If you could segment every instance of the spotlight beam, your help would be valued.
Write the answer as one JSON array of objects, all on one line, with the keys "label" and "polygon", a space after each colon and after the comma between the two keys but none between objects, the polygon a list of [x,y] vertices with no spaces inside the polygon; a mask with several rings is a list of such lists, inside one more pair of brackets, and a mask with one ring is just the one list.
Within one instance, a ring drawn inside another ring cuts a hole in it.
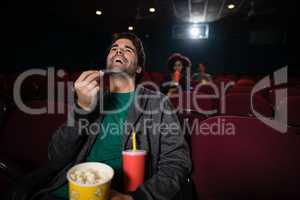
[{"label": "spotlight beam", "polygon": [[204,6],[203,20],[205,22],[206,21],[207,13],[208,4],[208,0],[206,0]]},{"label": "spotlight beam", "polygon": [[222,0],[222,3],[219,11],[217,17],[217,19],[221,19],[220,18],[222,14],[222,10],[223,11],[225,6],[226,0]]}]

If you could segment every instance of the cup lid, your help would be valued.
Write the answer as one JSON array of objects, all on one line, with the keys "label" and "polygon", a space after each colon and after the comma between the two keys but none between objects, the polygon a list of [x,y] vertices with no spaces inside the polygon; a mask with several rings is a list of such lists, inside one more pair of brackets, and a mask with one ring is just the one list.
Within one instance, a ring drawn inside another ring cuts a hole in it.
[{"label": "cup lid", "polygon": [[122,151],[122,154],[125,155],[145,155],[148,153],[144,150],[133,150],[130,149]]}]

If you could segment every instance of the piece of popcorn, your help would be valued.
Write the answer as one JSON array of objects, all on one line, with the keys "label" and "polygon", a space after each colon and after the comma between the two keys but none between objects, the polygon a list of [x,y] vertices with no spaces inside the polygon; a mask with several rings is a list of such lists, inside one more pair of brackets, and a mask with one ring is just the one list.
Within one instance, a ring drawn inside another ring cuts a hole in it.
[{"label": "piece of popcorn", "polygon": [[70,178],[74,181],[80,184],[95,184],[99,182],[100,182],[101,179],[99,175],[95,170],[91,169],[81,170],[83,169],[79,169],[77,170],[76,170],[70,174]]}]

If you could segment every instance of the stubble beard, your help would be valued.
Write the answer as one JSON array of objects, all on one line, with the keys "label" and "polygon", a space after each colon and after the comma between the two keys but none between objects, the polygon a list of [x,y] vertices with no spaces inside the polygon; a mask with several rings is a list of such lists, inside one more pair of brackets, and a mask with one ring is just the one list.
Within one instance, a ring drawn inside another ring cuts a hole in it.
[{"label": "stubble beard", "polygon": [[137,68],[137,63],[130,63],[132,62],[127,63],[127,66],[114,66],[112,62],[107,61],[107,68],[108,70],[120,72],[121,73],[112,73],[111,75],[115,77],[121,77],[125,78],[126,75],[131,77],[131,78],[135,77]]}]

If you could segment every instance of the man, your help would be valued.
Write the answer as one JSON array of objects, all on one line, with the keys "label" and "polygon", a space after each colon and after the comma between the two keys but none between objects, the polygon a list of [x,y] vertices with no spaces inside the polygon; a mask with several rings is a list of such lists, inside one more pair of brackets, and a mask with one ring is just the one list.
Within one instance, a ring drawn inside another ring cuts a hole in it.
[{"label": "man", "polygon": [[[75,82],[76,102],[78,111],[74,113],[75,124],[72,126],[64,125],[54,134],[49,146],[49,163],[47,167],[25,177],[14,190],[10,199],[68,199],[66,173],[69,168],[81,162],[92,161],[103,162],[113,167],[116,173],[112,185],[111,200],[152,200],[157,199],[164,200],[173,199],[180,196],[180,192],[186,183],[191,169],[191,164],[188,147],[186,143],[177,118],[168,99],[160,93],[148,90],[142,87],[137,87],[135,80],[142,71],[145,61],[145,56],[142,44],[139,38],[131,33],[115,34],[107,56],[107,66],[109,77],[109,92],[105,92],[101,89],[104,75],[98,71],[91,71],[83,72]],[[122,192],[122,168],[121,151],[132,147],[131,141],[132,131],[135,131],[138,148],[147,151],[145,174],[145,182],[138,187],[136,191],[126,194]],[[111,124],[116,125],[115,129],[110,128]],[[96,125],[101,125],[100,129],[95,129]],[[104,94],[102,99],[100,94]]]},{"label": "man", "polygon": [[205,65],[201,63],[197,65],[197,70],[198,72],[193,74],[192,76],[192,80],[196,81],[200,83],[204,84],[210,81],[211,81],[211,75],[207,73],[206,74]]}]

